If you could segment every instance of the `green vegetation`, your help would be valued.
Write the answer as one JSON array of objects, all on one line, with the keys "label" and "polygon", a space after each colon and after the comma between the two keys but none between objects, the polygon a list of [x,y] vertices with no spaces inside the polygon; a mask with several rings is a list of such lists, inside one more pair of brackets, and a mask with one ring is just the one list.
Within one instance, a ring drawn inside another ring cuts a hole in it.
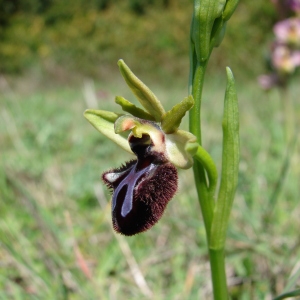
[{"label": "green vegetation", "polygon": [[[0,37],[1,41],[0,54],[0,72],[12,74],[22,72],[27,75],[30,70],[39,70],[59,80],[64,80],[66,76],[71,77],[72,72],[76,74],[94,76],[98,78],[105,78],[113,70],[117,59],[122,58],[137,70],[149,73],[156,67],[167,76],[171,73],[180,77],[188,67],[188,35],[192,10],[192,1],[178,0],[170,0],[166,1],[158,0],[149,1],[129,0],[125,1],[101,0],[86,1],[82,0],[68,1],[61,1],[15,0],[13,1],[0,1],[2,7],[5,14],[0,15]],[[258,75],[264,69],[262,65],[263,53],[268,40],[272,38],[272,33],[270,29],[276,19],[276,14],[272,5],[267,1],[263,1],[258,6],[253,0],[243,0],[239,5],[231,21],[221,48],[214,52],[210,65],[210,69],[219,70],[221,65],[223,70],[229,64],[238,76]]]},{"label": "green vegetation", "polygon": [[[118,166],[131,157],[93,129],[82,115],[86,107],[115,111],[114,97],[119,94],[132,101],[133,97],[118,72],[117,60],[122,57],[159,97],[166,109],[170,109],[178,100],[187,96],[188,68],[188,38],[192,5],[192,1],[154,0],[144,7],[139,0],[123,1],[104,0],[82,1],[58,1],[18,0],[10,1],[0,0],[0,92],[0,299],[206,299],[211,299],[210,275],[204,226],[193,182],[192,171],[179,172],[180,184],[179,192],[170,203],[161,221],[146,233],[129,238],[114,234],[111,225],[110,197],[100,180],[103,171]],[[299,288],[300,266],[300,239],[299,142],[293,137],[292,142],[287,145],[282,104],[278,91],[262,92],[253,79],[263,71],[262,54],[264,47],[272,37],[271,26],[276,18],[273,9],[266,0],[257,5],[256,1],[244,0],[239,5],[228,26],[226,36],[220,48],[213,53],[205,83],[202,113],[204,137],[203,145],[220,167],[221,153],[221,128],[225,80],[225,64],[230,65],[236,77],[240,110],[241,157],[238,189],[231,216],[226,247],[228,285],[232,300],[263,299]],[[297,129],[300,124],[299,84],[293,82],[289,93]],[[186,118],[182,129],[188,129]]]},{"label": "green vegetation", "polygon": [[[60,88],[23,94],[5,87],[1,101],[0,136],[1,157],[0,174],[1,220],[0,224],[1,258],[0,281],[1,299],[147,299],[147,294],[154,293],[152,299],[209,299],[211,291],[208,285],[210,276],[206,254],[205,233],[193,184],[193,176],[191,171],[180,173],[180,189],[177,195],[170,203],[162,220],[148,232],[129,238],[114,235],[111,226],[109,196],[100,181],[100,173],[123,162],[126,154],[91,128],[81,115],[85,108],[94,106],[109,110],[115,108],[113,101],[114,95],[121,94],[130,100],[133,96],[119,79],[106,83],[102,82],[93,87],[90,81],[77,88]],[[278,183],[285,160],[286,145],[284,131],[281,125],[280,101],[275,91],[268,98],[253,85],[239,84],[241,131],[241,160],[239,186],[230,221],[227,246],[227,265],[229,289],[233,299],[263,299],[267,295],[275,295],[282,292],[288,282],[292,289],[299,276],[299,204],[299,145],[294,149],[286,177],[277,190]],[[203,107],[204,129],[209,137],[203,144],[217,161],[221,158],[220,129],[225,81],[224,73],[224,82],[217,80],[207,82]],[[167,109],[186,94],[185,82],[176,85],[172,90],[166,85],[148,84],[161,99]],[[291,91],[292,100],[297,100],[300,86],[294,85]],[[295,104],[295,113],[300,114],[299,103]],[[148,285],[142,283],[140,275],[139,270]],[[273,191],[277,194],[274,202]]]}]

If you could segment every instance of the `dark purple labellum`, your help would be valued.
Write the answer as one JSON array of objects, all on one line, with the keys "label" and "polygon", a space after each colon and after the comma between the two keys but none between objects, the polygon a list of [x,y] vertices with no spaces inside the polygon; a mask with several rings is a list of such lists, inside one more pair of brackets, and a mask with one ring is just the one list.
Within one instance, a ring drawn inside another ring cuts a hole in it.
[{"label": "dark purple labellum", "polygon": [[113,190],[112,203],[112,216],[113,226],[116,231],[122,234],[130,236],[144,231],[153,226],[161,217],[168,203],[176,193],[178,182],[177,170],[171,163],[162,161],[159,157],[153,154],[143,157],[142,153],[147,153],[145,146],[143,150],[137,153],[138,160],[134,160],[127,163],[118,169],[111,170],[106,172],[102,175],[102,179],[107,186]]}]

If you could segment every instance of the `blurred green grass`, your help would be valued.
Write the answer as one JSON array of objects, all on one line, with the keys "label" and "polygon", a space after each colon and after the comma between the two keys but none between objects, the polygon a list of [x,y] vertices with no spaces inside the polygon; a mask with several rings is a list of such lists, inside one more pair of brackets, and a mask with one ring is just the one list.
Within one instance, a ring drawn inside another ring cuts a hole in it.
[{"label": "blurred green grass", "polygon": [[[133,101],[133,97],[119,76],[113,80],[97,82],[87,80],[76,86],[59,86],[31,91],[14,88],[8,82],[2,84],[0,128],[0,244],[0,293],[1,299],[211,299],[210,275],[206,247],[204,228],[193,185],[193,178],[191,170],[179,172],[180,186],[178,193],[170,203],[161,221],[148,232],[129,238],[115,235],[111,229],[109,194],[100,181],[100,175],[104,170],[118,166],[131,157],[95,131],[82,116],[85,107],[119,111],[113,100],[115,95],[121,95]],[[290,165],[283,184],[279,189],[277,202],[268,218],[270,198],[277,184],[284,161],[287,147],[282,124],[281,103],[276,90],[264,95],[254,83],[237,80],[240,108],[241,156],[239,185],[231,217],[227,245],[227,273],[232,299],[266,299],[282,292],[285,286],[299,284],[300,227],[299,182],[299,142],[290,158]],[[203,144],[220,166],[221,146],[221,126],[225,78],[225,72],[221,79],[211,75],[206,81],[203,103]],[[187,89],[184,81],[171,77],[166,80],[158,78],[154,81],[145,81],[158,96],[167,109],[187,95]],[[290,96],[294,103],[294,113],[298,123],[300,112],[298,97],[300,88],[296,82],[292,85]],[[289,281],[291,274],[297,275]],[[187,119],[183,125],[187,129]]]}]

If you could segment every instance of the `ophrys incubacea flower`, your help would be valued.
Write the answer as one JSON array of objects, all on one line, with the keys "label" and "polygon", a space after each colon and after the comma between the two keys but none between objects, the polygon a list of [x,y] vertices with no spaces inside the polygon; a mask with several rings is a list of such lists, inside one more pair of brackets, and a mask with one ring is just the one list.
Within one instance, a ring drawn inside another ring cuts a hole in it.
[{"label": "ophrys incubacea flower", "polygon": [[[193,156],[198,148],[196,137],[192,134],[178,128],[185,114],[194,104],[193,96],[189,96],[166,112],[161,103],[150,89],[140,80],[136,77],[121,59],[118,63],[121,72],[126,82],[141,104],[144,109],[138,107],[122,97],[116,96],[116,103],[122,107],[123,113],[116,113],[100,110],[87,109],[84,114],[87,119],[96,129],[119,145],[125,150],[135,155],[136,158],[126,163],[121,167],[104,172],[102,176],[103,181],[112,191],[112,218],[113,226],[116,231],[125,235],[132,235],[146,230],[153,226],[161,217],[168,203],[176,193],[178,184],[177,168],[188,169],[193,165]],[[127,139],[123,134],[128,131]]]}]

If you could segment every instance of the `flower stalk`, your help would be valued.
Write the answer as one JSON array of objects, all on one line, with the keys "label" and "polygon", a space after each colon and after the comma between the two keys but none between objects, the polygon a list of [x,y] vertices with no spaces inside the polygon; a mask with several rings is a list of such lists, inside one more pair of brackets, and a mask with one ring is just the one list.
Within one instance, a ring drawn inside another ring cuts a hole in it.
[{"label": "flower stalk", "polygon": [[218,175],[213,161],[206,151],[202,151],[201,112],[201,107],[202,93],[206,69],[213,48],[220,44],[224,36],[226,24],[237,6],[238,1],[204,1],[194,0],[194,10],[191,28],[190,53],[190,66],[189,89],[195,101],[195,105],[190,111],[190,132],[196,136],[197,140],[200,145],[194,158],[195,160],[193,168],[196,188],[205,226],[209,252],[214,299],[222,300],[228,299],[228,294],[226,281],[225,262],[225,245],[228,223],[231,209],[237,184],[239,157],[239,123],[237,97],[233,75],[229,68],[226,69],[227,73],[227,84],[224,103],[223,132],[223,146],[222,163],[221,182],[217,198],[215,200],[215,192]]}]

